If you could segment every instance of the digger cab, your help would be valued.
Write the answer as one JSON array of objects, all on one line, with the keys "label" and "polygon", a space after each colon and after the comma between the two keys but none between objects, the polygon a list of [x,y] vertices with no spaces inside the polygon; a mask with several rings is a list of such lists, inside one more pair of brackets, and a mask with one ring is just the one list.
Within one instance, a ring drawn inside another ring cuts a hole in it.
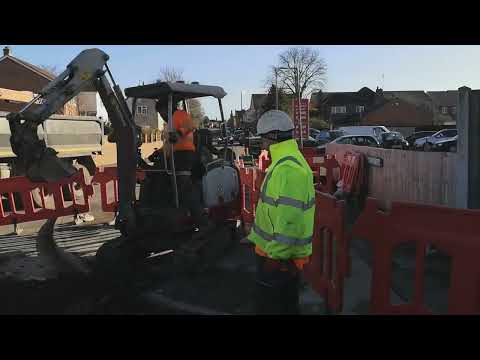
[{"label": "digger cab", "polygon": [[[196,152],[196,157],[203,169],[199,189],[204,207],[209,209],[227,205],[236,200],[239,194],[239,180],[238,173],[233,163],[235,156],[233,151],[226,142],[222,149],[213,149],[208,129],[198,129],[195,134]],[[132,100],[132,113],[135,118],[137,99],[152,99],[156,101],[156,110],[167,124],[169,130],[173,130],[173,114],[175,110],[184,110],[189,112],[188,100],[211,97],[218,101],[219,114],[225,130],[225,119],[222,104],[222,98],[227,94],[220,86],[201,85],[197,83],[171,82],[157,82],[157,83],[126,88],[125,95]],[[177,175],[175,169],[175,153],[171,151],[158,151],[158,162],[162,166],[156,166],[155,170],[151,170],[151,177],[156,177],[158,181],[166,184],[166,178],[168,178],[169,187],[172,191],[161,190],[163,200],[169,197],[179,208],[178,198]],[[204,156],[210,148],[217,154],[213,156]],[[168,160],[165,152],[170,154]],[[148,196],[151,202],[154,197]],[[150,158],[155,160],[155,155]]]}]

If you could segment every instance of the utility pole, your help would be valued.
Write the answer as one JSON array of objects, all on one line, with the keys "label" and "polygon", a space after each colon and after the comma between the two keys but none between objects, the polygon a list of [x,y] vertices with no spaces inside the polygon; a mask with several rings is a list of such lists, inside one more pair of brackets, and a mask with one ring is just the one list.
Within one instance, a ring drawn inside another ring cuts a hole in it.
[{"label": "utility pole", "polygon": [[300,81],[299,76],[298,67],[295,67],[294,69],[295,73],[295,77],[297,86],[298,104],[299,119],[300,133],[300,141],[301,147],[303,150],[303,128],[301,112],[301,100]]},{"label": "utility pole", "polygon": [[275,90],[276,94],[275,95],[275,101],[276,107],[275,105],[276,110],[279,110],[279,107],[278,102],[279,104],[278,95],[279,97],[278,88],[278,70],[286,70],[289,68],[283,67],[274,67],[275,77]]},{"label": "utility pole", "polygon": [[275,69],[275,91],[276,93],[275,98],[276,110],[278,110],[278,82],[277,77],[278,79],[278,72],[277,74],[278,69],[277,68],[273,68]]}]

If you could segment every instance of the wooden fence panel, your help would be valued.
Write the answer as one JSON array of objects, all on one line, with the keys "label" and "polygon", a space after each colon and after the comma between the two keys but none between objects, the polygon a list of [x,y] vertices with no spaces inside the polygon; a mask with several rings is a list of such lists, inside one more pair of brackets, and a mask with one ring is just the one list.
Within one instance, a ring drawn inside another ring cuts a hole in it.
[{"label": "wooden fence panel", "polygon": [[364,147],[350,145],[328,144],[326,154],[335,154],[337,161],[342,162],[345,151],[358,151],[365,154],[369,157],[379,158],[383,160],[383,167],[369,166],[369,195],[380,200],[383,206],[388,207],[391,201],[408,201],[438,205],[454,206],[455,196],[455,171],[456,153],[410,151]]}]

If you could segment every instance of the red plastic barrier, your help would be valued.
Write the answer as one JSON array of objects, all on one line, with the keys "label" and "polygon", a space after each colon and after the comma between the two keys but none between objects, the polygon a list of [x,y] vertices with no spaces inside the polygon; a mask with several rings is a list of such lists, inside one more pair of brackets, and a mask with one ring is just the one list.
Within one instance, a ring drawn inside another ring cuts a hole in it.
[{"label": "red plastic barrier", "polygon": [[351,194],[353,193],[357,194],[361,192],[362,188],[366,185],[366,180],[365,155],[361,153],[357,152],[349,152],[351,151],[345,153],[344,158],[341,165],[341,173],[340,177],[343,182],[343,190],[347,193]]},{"label": "red plastic barrier", "polygon": [[318,183],[320,178],[320,170],[325,160],[324,161],[324,156],[320,156],[317,149],[312,147],[304,147],[301,151],[305,159],[311,168],[314,174],[314,179],[315,183]]},{"label": "red plastic barrier", "polygon": [[259,172],[257,167],[245,167],[243,163],[237,164],[240,176],[241,212],[241,217],[244,224],[252,224],[254,220],[255,214],[255,209],[257,201],[259,196],[259,192],[256,186],[258,174]]},{"label": "red plastic barrier", "polygon": [[344,280],[347,274],[349,257],[348,245],[344,230],[344,201],[338,201],[332,196],[328,194],[317,192],[316,197],[315,223],[312,255],[309,264],[305,267],[304,272],[306,278],[309,282],[314,290],[324,298],[329,309],[334,312],[342,312],[343,304]]},{"label": "red plastic barrier", "polygon": [[322,167],[326,169],[325,183],[319,182],[316,188],[321,192],[332,194],[336,191],[337,180],[334,173],[335,169],[338,169],[338,173],[340,173],[340,166],[334,156],[330,155],[326,155],[323,162]]},{"label": "red plastic barrier", "polygon": [[[97,168],[96,173],[92,179],[91,183],[100,185],[100,193],[101,197],[102,209],[105,212],[117,212],[119,199],[118,194],[118,176],[117,167],[104,167],[102,168]],[[113,186],[112,201],[108,202],[108,198],[107,185],[111,182]],[[145,179],[145,172],[141,170],[137,170],[136,174],[137,178],[137,181],[141,181]]]},{"label": "red plastic barrier", "polygon": [[[402,202],[393,202],[389,213],[378,210],[378,204],[375,199],[369,198],[365,209],[358,219],[353,228],[353,236],[369,241],[372,246],[373,258],[370,312],[376,314],[431,314],[432,310],[424,302],[424,278],[426,245],[431,244],[451,257],[452,263],[450,278],[450,287],[448,291],[448,314],[480,314],[480,210],[467,210]],[[395,247],[407,243],[413,243],[416,247],[414,294],[411,303],[394,305],[390,301],[390,292],[392,281],[392,257]]]},{"label": "red plastic barrier", "polygon": [[[79,170],[75,175],[57,182],[31,182],[27,177],[14,177],[0,180],[0,195],[5,196],[6,194],[6,199],[0,201],[0,225],[7,225],[40,220],[51,219],[90,211],[90,206],[88,197],[94,194],[92,186],[86,184],[83,170]],[[72,200],[70,205],[68,205],[62,187],[68,187]],[[42,207],[35,206],[32,191],[38,192]],[[74,190],[74,185],[81,186],[83,201],[79,202],[80,200]],[[5,207],[4,204],[8,206],[8,211]],[[47,194],[49,194],[49,198],[46,198]],[[53,198],[53,203],[49,200]]]}]

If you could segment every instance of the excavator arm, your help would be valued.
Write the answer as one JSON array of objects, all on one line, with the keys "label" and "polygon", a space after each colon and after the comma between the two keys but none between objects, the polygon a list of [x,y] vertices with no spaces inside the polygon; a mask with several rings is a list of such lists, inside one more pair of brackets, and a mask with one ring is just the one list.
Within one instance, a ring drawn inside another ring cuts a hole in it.
[{"label": "excavator arm", "polygon": [[[135,218],[133,206],[135,200],[136,170],[138,148],[141,142],[139,133],[120,87],[116,85],[107,65],[109,55],[98,49],[88,49],[83,51],[67,65],[66,70],[40,91],[39,95],[18,112],[7,115],[11,132],[10,140],[13,152],[17,155],[20,164],[24,167],[27,177],[33,181],[56,181],[62,178],[72,176],[77,170],[66,161],[57,157],[54,149],[48,148],[43,140],[39,139],[37,132],[38,126],[82,91],[98,91],[102,101],[106,108],[117,138],[117,162],[119,181],[119,213],[117,217],[117,227],[121,229],[124,234],[133,234],[135,227]],[[107,72],[113,84],[113,89],[106,76]]]}]

